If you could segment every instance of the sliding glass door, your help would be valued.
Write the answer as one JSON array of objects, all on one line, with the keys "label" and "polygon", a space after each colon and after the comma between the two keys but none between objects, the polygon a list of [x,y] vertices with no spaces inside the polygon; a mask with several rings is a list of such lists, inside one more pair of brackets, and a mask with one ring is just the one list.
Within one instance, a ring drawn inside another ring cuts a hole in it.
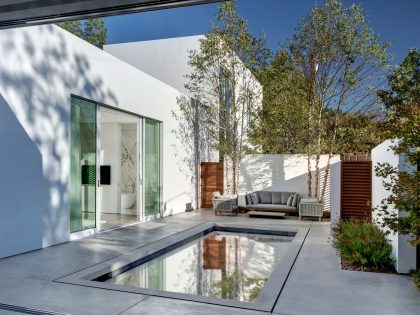
[{"label": "sliding glass door", "polygon": [[71,102],[70,155],[70,232],[76,232],[96,227],[96,159],[97,125],[97,107],[96,103],[87,101],[72,97]]},{"label": "sliding glass door", "polygon": [[161,192],[160,169],[160,123],[154,120],[145,118],[144,123],[144,194],[144,212],[145,216],[157,216],[160,212],[160,196]]},{"label": "sliding glass door", "polygon": [[[71,97],[70,153],[70,232],[72,233],[94,228],[105,229],[140,221],[145,218],[154,218],[159,216],[161,208],[161,141],[160,122],[152,119],[144,118],[112,109],[104,110],[104,106],[91,101],[76,97]],[[139,182],[140,174],[143,174],[141,186]]]}]

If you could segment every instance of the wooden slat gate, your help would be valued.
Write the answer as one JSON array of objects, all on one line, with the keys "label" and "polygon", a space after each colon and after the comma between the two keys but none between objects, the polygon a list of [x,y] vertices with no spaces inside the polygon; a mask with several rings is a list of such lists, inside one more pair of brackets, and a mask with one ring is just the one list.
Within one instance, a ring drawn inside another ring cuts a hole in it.
[{"label": "wooden slat gate", "polygon": [[371,201],[372,179],[372,168],[371,161],[341,161],[341,218],[344,219],[354,218],[371,220]]},{"label": "wooden slat gate", "polygon": [[223,178],[223,163],[215,162],[202,162],[201,165],[201,208],[212,208],[212,196],[213,192],[218,191],[223,194],[224,181]]}]

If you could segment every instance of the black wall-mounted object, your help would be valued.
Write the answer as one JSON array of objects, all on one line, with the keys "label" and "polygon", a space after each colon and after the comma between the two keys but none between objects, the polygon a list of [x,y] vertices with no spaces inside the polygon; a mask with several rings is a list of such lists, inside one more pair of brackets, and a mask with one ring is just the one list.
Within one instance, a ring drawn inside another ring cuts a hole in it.
[{"label": "black wall-mounted object", "polygon": [[82,165],[81,168],[81,179],[82,185],[95,185],[96,177],[96,165]]},{"label": "black wall-mounted object", "polygon": [[111,185],[111,166],[109,165],[104,165],[100,166],[100,185]]},{"label": "black wall-mounted object", "polygon": [[26,26],[41,24],[57,23],[65,21],[107,16],[165,9],[209,3],[227,1],[225,0],[12,0],[0,0],[0,28],[8,28]]}]

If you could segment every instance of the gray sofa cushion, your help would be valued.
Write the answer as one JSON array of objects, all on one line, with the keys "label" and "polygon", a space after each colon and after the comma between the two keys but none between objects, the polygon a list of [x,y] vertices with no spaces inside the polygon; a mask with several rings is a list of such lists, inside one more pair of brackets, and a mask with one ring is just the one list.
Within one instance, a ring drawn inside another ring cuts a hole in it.
[{"label": "gray sofa cushion", "polygon": [[292,203],[291,206],[296,207],[297,207],[299,196],[299,195],[297,192],[293,197]]},{"label": "gray sofa cushion", "polygon": [[282,203],[284,205],[288,204],[287,203],[287,201],[290,195],[294,195],[296,193],[292,192],[281,192],[282,200],[281,204]]},{"label": "gray sofa cushion", "polygon": [[245,195],[246,203],[247,205],[252,204],[251,194],[247,194]]},{"label": "gray sofa cushion", "polygon": [[286,205],[288,206],[292,206],[292,202],[293,202],[294,195],[290,195],[287,201]]},{"label": "gray sofa cushion", "polygon": [[272,192],[272,204],[280,204],[282,203],[281,192]]},{"label": "gray sofa cushion", "polygon": [[253,193],[250,195],[251,197],[252,204],[259,204],[259,200],[257,194],[255,193]]},{"label": "gray sofa cushion", "polygon": [[287,205],[269,204],[260,204],[256,205],[252,205],[251,209],[275,211],[284,212],[295,212],[297,211],[296,207],[286,206]]},{"label": "gray sofa cushion", "polygon": [[266,191],[260,191],[260,203],[263,204],[272,204],[272,192]]}]

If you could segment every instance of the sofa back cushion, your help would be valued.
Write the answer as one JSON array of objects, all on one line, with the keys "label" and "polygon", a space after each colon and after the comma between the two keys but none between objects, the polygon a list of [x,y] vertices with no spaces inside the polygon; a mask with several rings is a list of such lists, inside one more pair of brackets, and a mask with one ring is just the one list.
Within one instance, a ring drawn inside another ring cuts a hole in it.
[{"label": "sofa back cushion", "polygon": [[245,195],[246,203],[247,205],[252,204],[251,194],[247,194]]},{"label": "sofa back cushion", "polygon": [[260,191],[260,203],[265,204],[272,204],[272,192],[266,191]]},{"label": "sofa back cushion", "polygon": [[296,193],[292,192],[281,192],[281,197],[282,201],[281,203],[285,205],[287,204],[288,199],[290,195],[294,195]]},{"label": "sofa back cushion", "polygon": [[256,193],[253,193],[250,195],[251,197],[252,204],[259,204],[259,199]]},{"label": "sofa back cushion", "polygon": [[293,198],[291,206],[296,207],[297,207],[297,206],[299,202],[299,195],[297,192],[294,196],[293,194]]},{"label": "sofa back cushion", "polygon": [[288,206],[292,206],[292,202],[294,197],[294,195],[290,195],[287,201],[286,205]]},{"label": "sofa back cushion", "polygon": [[272,204],[282,204],[281,192],[272,192]]}]

